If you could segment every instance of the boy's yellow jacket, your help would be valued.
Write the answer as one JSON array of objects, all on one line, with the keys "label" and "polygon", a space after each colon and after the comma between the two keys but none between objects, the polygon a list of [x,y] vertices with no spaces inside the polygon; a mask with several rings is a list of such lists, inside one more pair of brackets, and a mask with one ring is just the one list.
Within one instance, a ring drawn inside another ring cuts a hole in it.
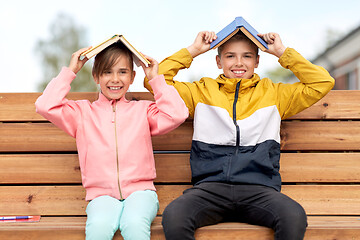
[{"label": "boy's yellow jacket", "polygon": [[[175,87],[188,107],[190,115],[194,118],[194,129],[190,160],[192,172],[192,182],[196,184],[207,181],[248,184],[258,184],[273,187],[280,192],[281,186],[281,178],[279,172],[280,146],[280,126],[281,120],[289,117],[309,107],[326,95],[333,88],[334,80],[326,70],[309,62],[293,49],[287,48],[283,55],[279,58],[279,62],[283,67],[291,70],[300,81],[294,84],[274,83],[268,78],[260,79],[256,73],[251,79],[229,79],[222,74],[216,79],[205,77],[193,83],[173,81],[173,79],[180,69],[189,68],[193,59],[187,49],[183,49],[162,61],[159,67],[159,74],[164,74],[167,83]],[[145,78],[145,87],[151,91],[151,88]]]}]

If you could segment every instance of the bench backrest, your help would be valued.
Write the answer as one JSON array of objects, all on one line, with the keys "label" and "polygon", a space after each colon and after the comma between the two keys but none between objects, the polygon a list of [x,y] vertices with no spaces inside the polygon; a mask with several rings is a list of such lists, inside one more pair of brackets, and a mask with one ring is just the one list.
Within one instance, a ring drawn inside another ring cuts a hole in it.
[{"label": "bench backrest", "polygon": [[[360,215],[360,91],[331,91],[326,97],[308,109],[283,122],[281,126],[281,171],[283,183],[282,191],[303,205],[308,215]],[[75,140],[38,115],[35,111],[34,102],[41,93],[0,93],[0,215],[80,216],[85,214],[86,203],[84,199],[85,191],[81,185],[80,171],[76,149]],[[153,143],[158,177],[156,181],[160,203],[160,215],[168,203],[180,195],[184,189],[190,187],[189,153],[192,136],[192,120],[189,119],[177,129],[163,136],[153,137]],[[70,93],[67,98],[96,100],[98,93]],[[136,99],[153,99],[149,93],[131,93]]]}]

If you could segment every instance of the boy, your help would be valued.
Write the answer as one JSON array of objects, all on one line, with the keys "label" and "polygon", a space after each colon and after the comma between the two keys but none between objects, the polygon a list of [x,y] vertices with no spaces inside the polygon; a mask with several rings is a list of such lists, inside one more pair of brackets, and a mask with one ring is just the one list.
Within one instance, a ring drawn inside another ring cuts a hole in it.
[{"label": "boy", "polygon": [[[240,32],[219,47],[216,58],[217,66],[224,71],[217,79],[205,78],[193,83],[174,82],[173,78],[180,69],[188,68],[195,57],[209,50],[211,42],[217,38],[214,32],[200,32],[192,45],[165,59],[159,66],[159,74],[164,74],[167,82],[175,87],[185,102],[194,121],[194,129],[190,159],[193,187],[187,190],[178,198],[168,205],[163,214],[163,225],[166,239],[194,239],[194,233],[197,228],[225,221],[236,221],[265,226],[274,229],[274,239],[292,240],[303,239],[307,225],[306,214],[301,205],[281,193],[281,178],[279,172],[280,146],[280,125],[281,121],[307,108],[325,96],[333,88],[334,80],[326,70],[309,62],[294,50],[284,46],[277,33],[258,34],[267,42],[269,48],[266,52],[278,56],[281,66],[290,69],[301,81],[293,84],[274,83],[268,78],[261,79],[253,70],[258,67],[259,59],[257,46]],[[150,89],[146,81],[145,86]]]}]

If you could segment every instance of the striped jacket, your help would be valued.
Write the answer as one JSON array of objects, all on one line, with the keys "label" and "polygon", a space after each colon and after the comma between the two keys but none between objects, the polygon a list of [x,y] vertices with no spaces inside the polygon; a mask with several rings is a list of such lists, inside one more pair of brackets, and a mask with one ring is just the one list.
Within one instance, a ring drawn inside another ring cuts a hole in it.
[{"label": "striped jacket", "polygon": [[[268,186],[280,191],[281,187],[281,178],[279,172],[280,148],[280,125],[281,121],[309,107],[326,95],[333,88],[334,80],[326,70],[309,62],[293,49],[287,48],[283,55],[279,58],[279,62],[283,67],[291,70],[300,81],[293,84],[274,83],[268,78],[262,79],[255,73],[251,79],[230,79],[221,74],[217,79],[205,78],[192,83],[174,81],[174,77],[180,69],[189,68],[193,59],[187,49],[183,49],[162,61],[160,65],[159,74],[164,74],[167,83],[175,87],[187,105],[190,114],[194,119],[194,129],[190,159],[193,184],[213,181],[240,184],[256,184]],[[146,80],[144,86],[151,90]]]}]

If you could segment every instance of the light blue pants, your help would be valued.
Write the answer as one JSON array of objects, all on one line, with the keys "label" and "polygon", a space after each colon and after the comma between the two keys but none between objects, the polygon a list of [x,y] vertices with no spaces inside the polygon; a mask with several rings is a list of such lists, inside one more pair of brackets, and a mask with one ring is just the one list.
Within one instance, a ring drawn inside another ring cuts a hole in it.
[{"label": "light blue pants", "polygon": [[125,240],[143,240],[150,239],[150,226],[156,215],[159,208],[158,198],[156,192],[149,190],[139,191],[132,193],[129,197],[124,200],[120,200],[107,196],[101,196],[94,199],[88,204],[86,211],[87,215],[86,230],[86,240],[111,240],[119,228],[124,239]]}]

